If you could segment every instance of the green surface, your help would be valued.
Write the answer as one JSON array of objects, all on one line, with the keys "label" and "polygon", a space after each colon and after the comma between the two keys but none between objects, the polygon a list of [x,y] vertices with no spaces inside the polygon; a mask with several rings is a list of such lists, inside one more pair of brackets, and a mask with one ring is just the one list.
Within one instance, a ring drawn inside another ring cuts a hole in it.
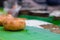
[{"label": "green surface", "polygon": [[60,20],[56,20],[52,19],[55,17],[41,17],[35,16],[23,15],[18,16],[21,18],[25,18],[30,19],[40,20],[52,23],[56,25],[60,26]]},{"label": "green surface", "polygon": [[18,16],[21,18],[26,18],[30,20],[32,19],[39,20],[50,22],[52,22],[53,17],[41,17],[35,16],[23,15]]},{"label": "green surface", "polygon": [[[60,34],[53,33],[48,30],[38,28],[26,26],[26,28],[22,31],[13,32],[9,31],[5,31],[2,26],[1,28],[0,26],[0,40],[60,40]],[[60,26],[60,20],[53,20],[53,17],[42,17],[34,16],[24,15],[20,15],[19,18],[27,18],[28,20],[33,19],[37,20],[41,20],[49,22]],[[2,10],[1,12],[3,12]]]},{"label": "green surface", "polygon": [[3,30],[3,27],[0,27],[0,40],[60,40],[60,34],[56,34],[51,32],[48,30],[41,29],[39,28],[31,27],[27,26],[23,31],[19,31],[15,32],[7,31]]},{"label": "green surface", "polygon": [[0,8],[0,11],[3,11],[3,8]]}]

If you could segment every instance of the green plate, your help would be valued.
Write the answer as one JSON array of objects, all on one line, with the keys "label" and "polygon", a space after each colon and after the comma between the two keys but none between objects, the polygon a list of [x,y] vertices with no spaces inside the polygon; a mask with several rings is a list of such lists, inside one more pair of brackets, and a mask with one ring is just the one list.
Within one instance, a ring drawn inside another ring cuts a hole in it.
[{"label": "green plate", "polygon": [[24,30],[20,31],[14,31],[16,32],[8,31],[3,30],[3,27],[0,27],[0,40],[60,40],[60,34],[56,34],[51,32],[48,30],[38,28],[27,26]]}]

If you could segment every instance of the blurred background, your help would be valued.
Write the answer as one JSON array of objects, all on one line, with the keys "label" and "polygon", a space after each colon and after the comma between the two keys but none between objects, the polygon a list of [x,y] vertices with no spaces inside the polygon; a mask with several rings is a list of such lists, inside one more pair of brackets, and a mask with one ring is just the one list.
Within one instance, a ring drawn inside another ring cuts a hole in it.
[{"label": "blurred background", "polygon": [[[41,19],[40,17],[43,17],[44,21],[45,20],[44,17],[49,19],[48,20],[52,22],[51,20],[52,20],[52,18],[55,20],[60,20],[60,0],[0,0],[0,12],[4,12],[4,13],[6,12],[7,14],[10,11],[11,13],[9,13],[15,17],[15,16],[18,16],[18,17],[25,17],[29,19],[32,18],[32,19]],[[56,22],[54,21],[55,24]],[[49,20],[50,18],[51,20]],[[33,17],[30,17],[33,16]],[[39,17],[39,18],[36,18]],[[14,4],[12,5],[12,4]],[[38,16],[36,17],[36,16]],[[13,5],[14,5],[14,6]],[[17,5],[18,5],[18,6]],[[13,6],[13,7],[12,7]],[[16,6],[17,6],[17,7]],[[23,16],[24,15],[24,16]],[[52,18],[51,17],[52,17]],[[54,17],[54,18],[53,17]],[[47,20],[47,19],[46,20]],[[58,21],[59,22],[59,21]]]},{"label": "blurred background", "polygon": [[[47,6],[47,9],[50,10],[59,9],[60,4],[60,0],[18,0],[20,4],[22,2],[26,4],[31,4],[29,5],[33,6],[37,8],[38,6],[38,8],[42,7],[42,9]],[[3,3],[4,5],[4,1],[7,1],[5,0],[0,0],[0,7],[4,7]],[[43,6],[44,6],[44,7],[43,8]]]}]

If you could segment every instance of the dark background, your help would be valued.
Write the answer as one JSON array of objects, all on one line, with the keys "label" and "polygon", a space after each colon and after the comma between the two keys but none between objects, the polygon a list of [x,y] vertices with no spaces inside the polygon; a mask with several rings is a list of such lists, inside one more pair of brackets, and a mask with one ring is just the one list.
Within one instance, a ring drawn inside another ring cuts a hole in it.
[{"label": "dark background", "polygon": [[[60,5],[60,0],[46,0],[46,4],[53,6],[56,5]],[[3,2],[6,0],[0,0],[0,7],[3,7]],[[19,5],[20,4],[22,0],[17,0],[19,1]]]},{"label": "dark background", "polygon": [[3,2],[6,0],[0,0],[0,7],[3,7]]},{"label": "dark background", "polygon": [[[0,7],[3,7],[3,4],[5,0],[0,0]],[[18,0],[18,4],[21,4],[22,0]]]}]

